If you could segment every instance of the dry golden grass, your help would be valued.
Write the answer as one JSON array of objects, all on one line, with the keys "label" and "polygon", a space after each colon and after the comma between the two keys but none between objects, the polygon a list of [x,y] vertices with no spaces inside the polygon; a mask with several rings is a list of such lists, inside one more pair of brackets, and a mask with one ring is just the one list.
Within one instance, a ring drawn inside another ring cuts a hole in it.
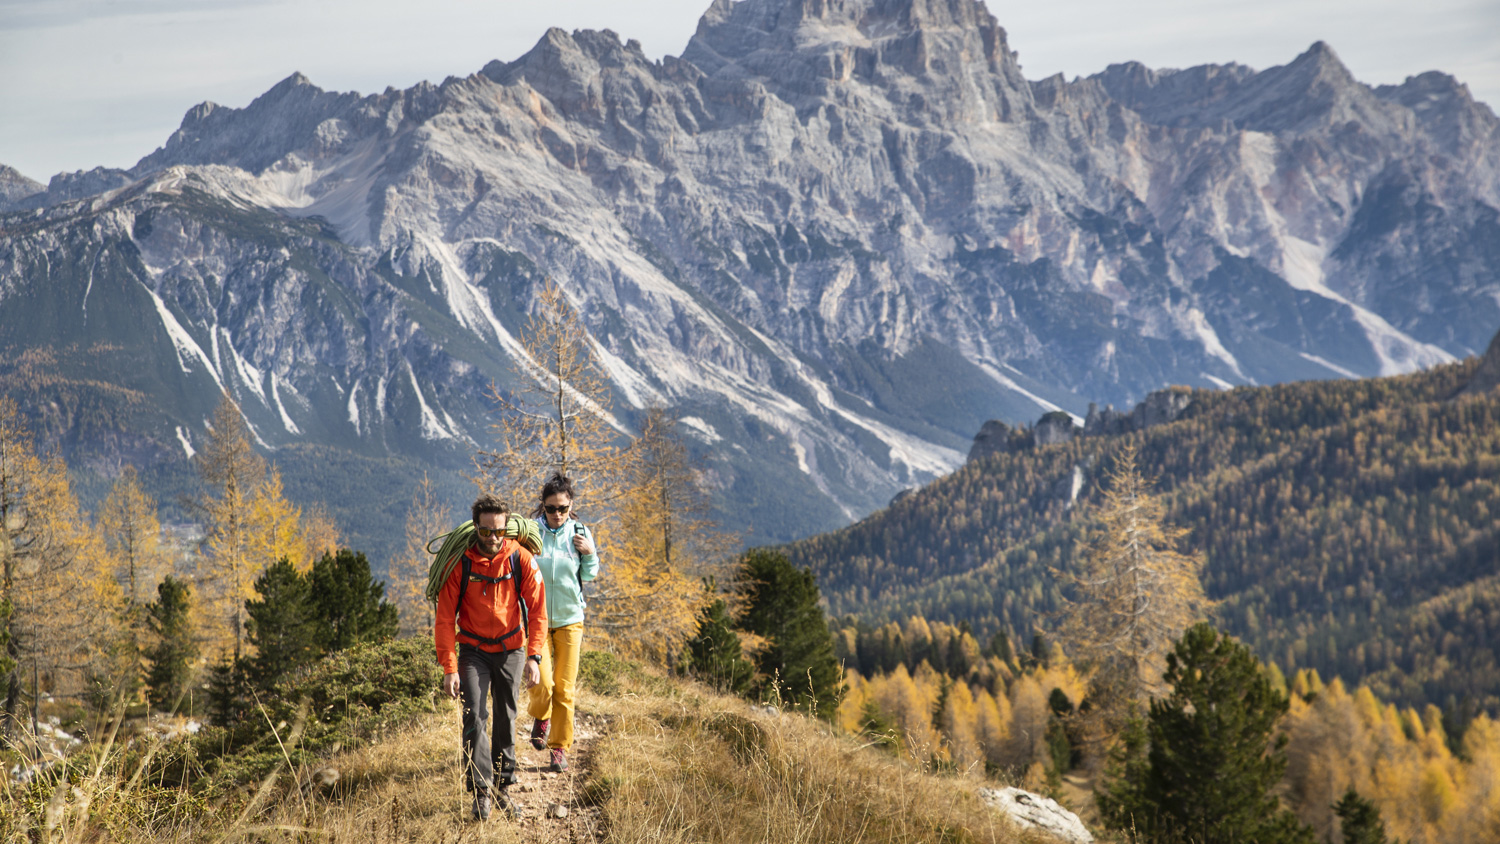
[{"label": "dry golden grass", "polygon": [[614,700],[610,736],[597,749],[584,797],[603,802],[609,842],[763,842],[769,844],[816,842],[1031,842],[974,795],[985,783],[976,778],[920,772],[821,723],[799,715],[769,713],[695,685],[648,678],[645,683],[625,684],[632,693]]},{"label": "dry golden grass", "polygon": [[[512,793],[523,809],[523,819],[473,823],[461,778],[458,717],[451,704],[362,747],[338,754],[315,768],[283,773],[257,800],[252,786],[207,804],[176,789],[133,780],[117,753],[102,766],[75,758],[69,784],[50,793],[10,784],[0,805],[6,840],[66,842],[341,842],[756,842],[787,844],[818,842],[1029,842],[1046,840],[1018,831],[974,795],[986,782],[975,776],[921,772],[816,720],[793,714],[777,714],[646,669],[630,668],[614,678],[608,695],[582,690],[580,730],[571,772],[555,778],[540,773],[540,755],[518,740],[522,787]],[[314,773],[336,767],[340,777],[332,789],[312,785]],[[545,817],[545,809],[555,803],[569,807],[568,819]]]},{"label": "dry golden grass", "polygon": [[[10,784],[4,796],[5,841],[98,842],[423,842],[515,842],[536,840],[512,822],[477,824],[470,820],[470,800],[461,780],[458,719],[454,707],[449,706],[360,749],[337,754],[316,767],[282,773],[258,798],[254,786],[206,802],[175,788],[140,782],[123,769],[118,753],[99,767],[75,757],[67,784],[43,790]],[[337,782],[326,788],[315,784],[315,774],[329,769],[338,771]]]}]

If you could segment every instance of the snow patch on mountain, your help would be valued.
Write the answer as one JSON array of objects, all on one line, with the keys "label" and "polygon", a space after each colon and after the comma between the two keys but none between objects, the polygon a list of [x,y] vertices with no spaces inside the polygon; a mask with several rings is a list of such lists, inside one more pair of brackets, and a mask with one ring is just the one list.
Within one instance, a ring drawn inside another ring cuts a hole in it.
[{"label": "snow patch on mountain", "polygon": [[1031,401],[1045,412],[1063,411],[1068,413],[1077,425],[1081,426],[1085,419],[1070,411],[1029,391],[1001,372],[994,366],[987,361],[981,361],[976,364],[984,373],[1003,387],[1013,391]]},{"label": "snow patch on mountain", "polygon": [[173,344],[181,371],[191,374],[192,370],[188,365],[188,360],[198,360],[223,392],[224,387],[216,368],[199,345],[177,320],[160,296],[148,286],[142,283],[142,287],[151,298],[166,331]]},{"label": "snow patch on mountain", "polygon": [[[1353,318],[1368,339],[1379,363],[1379,376],[1399,375],[1436,365],[1455,361],[1456,357],[1437,346],[1416,340],[1393,326],[1384,318],[1358,303],[1326,287],[1322,266],[1327,254],[1325,247],[1295,237],[1282,236],[1282,276],[1294,288],[1313,293],[1351,308]],[[1329,366],[1334,371],[1340,371],[1338,367]]]},{"label": "snow patch on mountain", "polygon": [[1379,376],[1405,374],[1440,364],[1455,362],[1456,357],[1437,346],[1417,341],[1390,325],[1385,319],[1363,308],[1355,307],[1355,319],[1364,330],[1380,363]]},{"label": "snow patch on mountain", "polygon": [[280,379],[276,373],[272,372],[270,376],[271,394],[277,411],[284,427],[287,432],[300,437],[302,432],[290,417],[281,398],[279,389]]},{"label": "snow patch on mountain", "polygon": [[[646,378],[601,344],[591,336],[589,342],[593,353],[604,368],[614,386],[623,393],[628,403],[634,408],[643,409],[653,405],[667,405],[667,397],[654,387]],[[610,422],[617,430],[621,429],[616,419]]]},{"label": "snow patch on mountain", "polygon": [[724,439],[711,424],[696,416],[686,416],[678,420],[679,424],[690,430],[706,443],[713,446]]},{"label": "snow patch on mountain", "polygon": [[1361,376],[1351,370],[1337,365],[1319,356],[1304,351],[1298,353],[1301,357],[1311,362],[1324,367],[1334,373],[1347,378],[1356,379]]},{"label": "snow patch on mountain", "polygon": [[347,404],[348,420],[354,428],[356,435],[362,435],[360,409],[357,400],[360,384],[357,380],[349,391]]},{"label": "snow patch on mountain", "polygon": [[1254,383],[1254,379],[1245,374],[1236,358],[1222,343],[1216,331],[1208,321],[1205,314],[1197,307],[1189,307],[1175,314],[1177,323],[1186,335],[1196,338],[1207,354],[1222,361],[1238,376],[1246,383]]},{"label": "snow patch on mountain", "polygon": [[176,435],[181,445],[188,460],[192,460],[196,453],[187,435],[182,426],[179,425],[175,427]]},{"label": "snow patch on mountain", "polygon": [[1236,385],[1222,378],[1206,373],[1199,373],[1201,377],[1223,390],[1228,390],[1233,389]]},{"label": "snow patch on mountain", "polygon": [[405,362],[405,367],[415,397],[419,405],[420,413],[420,429],[422,438],[428,440],[454,440],[458,438],[455,434],[443,425],[426,401],[414,371],[409,362]]},{"label": "snow patch on mountain", "polygon": [[259,399],[262,404],[269,407],[270,405],[265,394],[263,384],[264,376],[261,370],[245,359],[233,345],[232,340],[227,329],[220,327],[214,331],[215,358],[219,360],[218,345],[218,336],[221,331],[224,335],[225,345],[229,350],[231,359],[242,381]]}]

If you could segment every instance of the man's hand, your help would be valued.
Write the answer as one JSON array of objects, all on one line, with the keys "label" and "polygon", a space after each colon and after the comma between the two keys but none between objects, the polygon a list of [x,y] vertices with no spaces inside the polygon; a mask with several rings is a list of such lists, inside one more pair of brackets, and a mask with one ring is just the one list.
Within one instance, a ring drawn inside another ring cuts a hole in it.
[{"label": "man's hand", "polygon": [[459,694],[459,679],[456,673],[444,674],[441,684],[441,690],[451,698],[457,698]]},{"label": "man's hand", "polygon": [[581,555],[587,556],[595,553],[595,547],[584,534],[576,534],[572,537],[575,550]]},{"label": "man's hand", "polygon": [[540,664],[534,660],[526,659],[523,674],[524,689],[528,690],[540,683],[541,675]]}]

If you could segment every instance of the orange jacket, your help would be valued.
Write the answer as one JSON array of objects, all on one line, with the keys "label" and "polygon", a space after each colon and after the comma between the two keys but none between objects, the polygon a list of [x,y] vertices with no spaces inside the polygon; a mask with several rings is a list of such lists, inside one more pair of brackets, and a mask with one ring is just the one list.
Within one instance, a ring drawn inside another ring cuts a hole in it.
[{"label": "orange jacket", "polygon": [[[462,590],[463,560],[455,565],[439,594],[434,631],[438,661],[445,674],[457,673],[456,641],[468,643],[490,653],[525,646],[528,655],[541,653],[548,627],[543,580],[531,554],[512,539],[506,538],[495,558],[487,558],[472,546],[466,553],[473,575],[500,578],[510,574],[510,555],[518,551],[520,565],[515,577],[496,584],[471,578],[466,590]],[[460,632],[456,627],[480,637],[495,639],[517,630],[500,643],[486,644]],[[518,594],[526,602],[528,630],[519,630],[523,619],[517,601]],[[458,603],[462,591],[462,607]]]}]

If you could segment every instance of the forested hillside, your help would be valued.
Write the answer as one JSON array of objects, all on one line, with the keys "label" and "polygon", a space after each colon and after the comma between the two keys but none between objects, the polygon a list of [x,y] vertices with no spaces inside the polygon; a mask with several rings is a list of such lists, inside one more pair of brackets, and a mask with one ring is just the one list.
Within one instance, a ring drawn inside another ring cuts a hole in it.
[{"label": "forested hillside", "polygon": [[1177,421],[1125,434],[1081,438],[982,458],[848,528],[788,546],[792,561],[815,571],[834,615],[857,614],[862,622],[877,623],[913,616],[971,625],[980,642],[999,631],[1022,643],[1054,624],[1061,597],[1055,573],[1067,569],[1086,541],[1104,470],[1122,444],[1137,444],[1141,469],[1154,477],[1172,523],[1190,529],[1185,550],[1205,554],[1204,585],[1217,604],[1213,620],[1289,673],[1301,667],[1369,686],[1378,696],[1406,704],[1436,703],[1449,710],[1500,709],[1500,673],[1492,644],[1500,633],[1500,521],[1500,392],[1458,395],[1479,364],[1473,359],[1408,376],[1191,392],[1187,408]]}]

